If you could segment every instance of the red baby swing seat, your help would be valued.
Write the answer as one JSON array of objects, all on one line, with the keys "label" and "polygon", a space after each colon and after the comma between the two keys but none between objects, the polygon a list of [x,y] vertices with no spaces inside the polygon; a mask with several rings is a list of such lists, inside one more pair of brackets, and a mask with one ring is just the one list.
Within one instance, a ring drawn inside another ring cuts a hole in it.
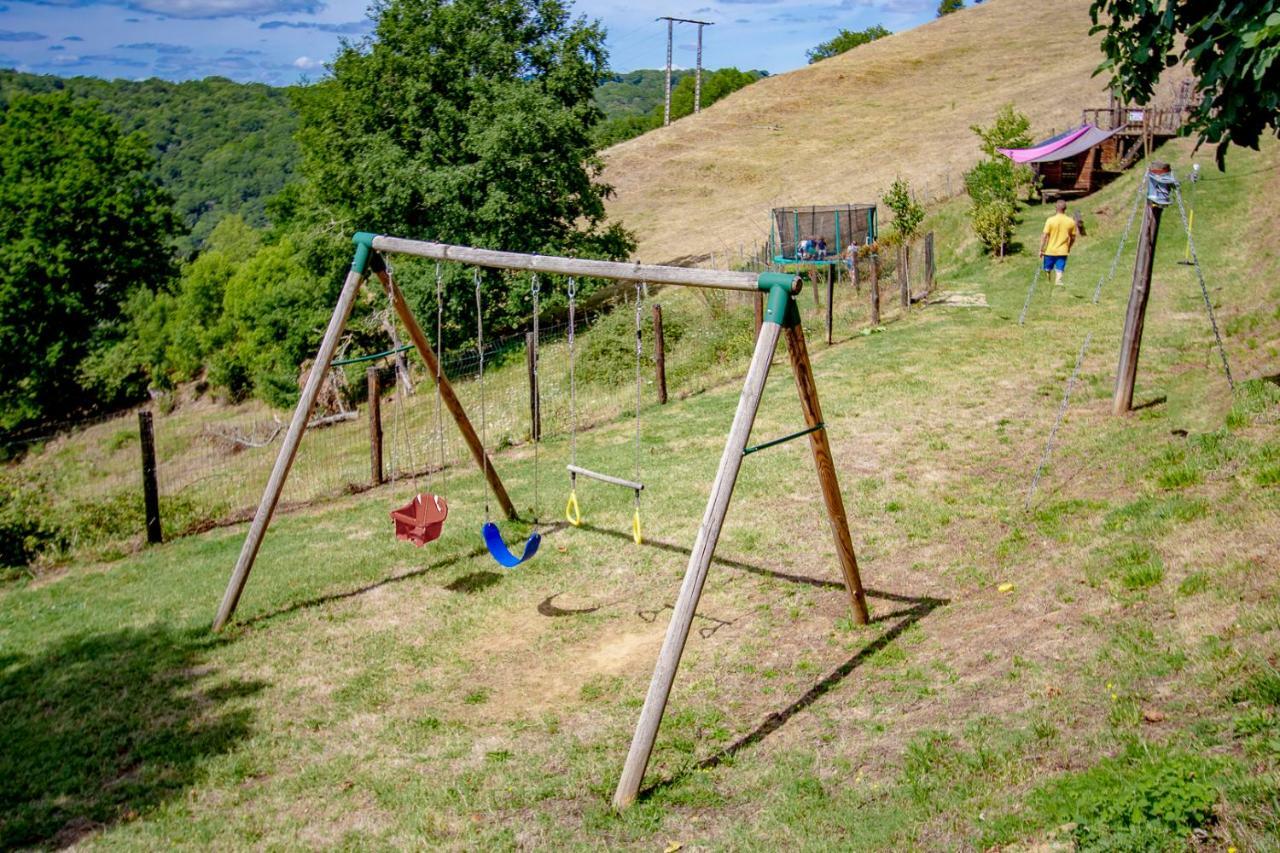
[{"label": "red baby swing seat", "polygon": [[412,542],[419,547],[438,538],[442,532],[443,524],[448,514],[448,505],[444,498],[433,494],[418,494],[406,505],[390,512],[395,525],[395,534],[398,539]]}]

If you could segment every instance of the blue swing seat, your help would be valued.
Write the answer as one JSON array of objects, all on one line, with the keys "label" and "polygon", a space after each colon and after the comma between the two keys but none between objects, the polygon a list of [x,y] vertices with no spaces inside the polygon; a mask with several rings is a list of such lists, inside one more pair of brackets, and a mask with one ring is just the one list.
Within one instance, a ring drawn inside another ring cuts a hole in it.
[{"label": "blue swing seat", "polygon": [[518,558],[509,550],[496,524],[492,522],[486,522],[482,528],[482,534],[487,548],[493,558],[506,568],[513,568],[532,558],[537,552],[541,542],[541,535],[534,531],[525,542],[523,554]]}]

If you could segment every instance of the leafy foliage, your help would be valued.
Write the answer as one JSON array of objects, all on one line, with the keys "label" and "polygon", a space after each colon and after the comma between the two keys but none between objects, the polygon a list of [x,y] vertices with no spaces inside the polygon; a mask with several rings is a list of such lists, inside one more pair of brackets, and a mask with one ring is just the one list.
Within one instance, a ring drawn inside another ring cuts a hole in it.
[{"label": "leafy foliage", "polygon": [[[605,221],[604,200],[611,189],[597,180],[601,169],[589,131],[601,116],[591,96],[605,76],[604,34],[599,25],[571,19],[560,0],[390,0],[379,7],[375,33],[360,44],[347,44],[335,59],[331,78],[297,92],[307,188],[300,209],[314,231],[345,235],[360,229],[518,251],[623,259],[635,244],[622,227]],[[528,314],[528,286],[506,287],[496,274],[488,273],[486,320],[497,330]],[[470,272],[446,268],[447,313],[467,325],[476,316],[469,285]],[[428,294],[410,289],[409,300],[422,305]]]},{"label": "leafy foliage", "polygon": [[96,100],[128,132],[141,131],[149,143],[155,159],[147,173],[170,193],[190,232],[179,237],[178,246],[185,254],[197,250],[223,216],[238,213],[253,226],[267,225],[266,201],[281,190],[292,177],[301,154],[293,137],[298,119],[289,102],[287,90],[259,84],[241,84],[219,77],[175,83],[152,78],[144,81],[108,80],[85,77],[64,78],[0,70],[0,104],[20,95],[64,91],[76,98]]},{"label": "leafy foliage", "polygon": [[[596,88],[594,94],[595,102],[602,112],[606,123],[615,119],[637,116],[646,116],[663,103],[666,72],[662,69],[640,69],[628,72],[613,74]],[[673,88],[692,72],[682,69],[672,69]]]},{"label": "leafy foliage", "polygon": [[1256,149],[1262,134],[1270,131],[1280,136],[1280,21],[1279,0],[1246,3],[1166,2],[1159,0],[1094,0],[1091,9],[1094,33],[1103,32],[1102,48],[1107,58],[1097,71],[1111,73],[1111,82],[1127,98],[1142,103],[1149,101],[1164,69],[1181,64],[1189,65],[1203,99],[1193,110],[1187,125],[1189,132],[1199,134],[1201,140],[1217,143],[1219,165],[1223,162],[1227,146],[1232,143]]},{"label": "leafy foliage", "polygon": [[820,44],[806,52],[810,64],[826,59],[892,34],[889,30],[878,24],[859,31],[850,31],[842,28],[836,36],[829,40]]},{"label": "leafy foliage", "polygon": [[970,218],[975,233],[989,252],[1003,254],[1012,237],[1017,220],[1019,190],[1032,185],[1034,175],[1028,167],[1017,164],[998,152],[997,148],[1016,148],[1031,145],[1030,120],[1007,103],[998,111],[994,123],[989,127],[974,125],[970,129],[978,136],[985,158],[964,175],[966,190],[971,199]]},{"label": "leafy foliage", "polygon": [[1080,850],[1101,850],[1158,851],[1182,846],[1192,830],[1210,824],[1218,793],[1212,782],[1216,765],[1198,756],[1159,749],[1134,747],[1129,754],[1113,759],[1105,759],[1086,771],[1065,775],[1041,787],[1031,797],[1033,805],[1055,823],[1074,823],[1073,836]]},{"label": "leafy foliage", "polygon": [[889,245],[900,245],[909,241],[918,235],[925,215],[923,208],[913,197],[909,183],[901,178],[897,178],[882,198],[882,202],[893,212],[894,216],[888,225],[887,233],[881,241]]},{"label": "leafy foliage", "polygon": [[90,395],[73,394],[84,358],[94,349],[117,337],[121,302],[136,292],[150,293],[172,275],[167,244],[177,225],[168,197],[147,174],[153,162],[141,136],[123,134],[116,122],[93,103],[55,93],[16,96],[0,116],[0,401],[0,429],[113,401],[120,388],[89,387]]},{"label": "leafy foliage", "polygon": [[964,0],[941,0],[938,5],[937,10],[937,17],[942,17],[960,10],[964,8]]}]

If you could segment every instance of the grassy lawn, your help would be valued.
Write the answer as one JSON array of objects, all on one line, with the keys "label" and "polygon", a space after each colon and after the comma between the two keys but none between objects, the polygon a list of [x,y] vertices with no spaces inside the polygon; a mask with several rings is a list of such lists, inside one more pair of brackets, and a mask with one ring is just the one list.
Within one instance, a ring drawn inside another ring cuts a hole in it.
[{"label": "grassy lawn", "polygon": [[[543,524],[546,540],[534,561],[507,573],[481,552],[482,478],[462,467],[447,479],[452,513],[443,538],[419,550],[393,540],[386,513],[410,488],[387,486],[276,519],[231,629],[216,638],[207,629],[245,532],[241,524],[105,562],[81,562],[0,587],[0,845],[139,847],[340,846],[355,848],[633,847],[643,849],[974,849],[1074,842],[1087,849],[1276,849],[1280,835],[1280,430],[1280,274],[1273,234],[1280,232],[1280,151],[1232,152],[1231,177],[1199,186],[1196,236],[1239,388],[1226,388],[1194,273],[1184,265],[1176,210],[1165,215],[1132,416],[1108,413],[1132,255],[1094,306],[1089,298],[1114,253],[1138,180],[1133,174],[1080,205],[1090,229],[1059,290],[1041,278],[1024,327],[1016,324],[1034,265],[1028,252],[997,263],[980,257],[958,202],[933,211],[943,290],[983,295],[989,307],[928,307],[900,316],[887,294],[885,331],[861,335],[861,307],[843,293],[836,346],[822,344],[818,310],[802,296],[820,392],[873,613],[870,627],[852,625],[806,443],[785,444],[747,459],[638,805],[618,816],[608,807],[738,396],[733,383],[644,411],[645,547],[629,541],[630,495],[593,482],[580,488],[586,527]],[[532,447],[510,446],[495,457],[518,505],[554,523],[564,502],[568,439],[560,433],[540,447],[536,508]],[[623,417],[579,436],[579,464],[630,476],[632,423]],[[762,440],[797,429],[800,417],[785,359],[776,361],[753,436]],[[1083,337],[1094,338],[1031,510],[1023,503]],[[1018,239],[1033,248],[1045,210],[1027,210]],[[669,293],[663,303],[693,312],[695,295]],[[1190,148],[1170,145],[1163,154],[1185,168]]]}]

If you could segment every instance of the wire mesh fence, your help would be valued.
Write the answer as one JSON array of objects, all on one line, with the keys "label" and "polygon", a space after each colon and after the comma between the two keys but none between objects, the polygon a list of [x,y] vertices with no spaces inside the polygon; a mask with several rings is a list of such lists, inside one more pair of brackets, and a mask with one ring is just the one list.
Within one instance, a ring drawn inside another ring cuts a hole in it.
[{"label": "wire mesh fence", "polygon": [[[252,516],[284,438],[290,414],[256,402],[229,407],[201,397],[174,408],[153,403],[157,481],[164,535],[172,538]],[[141,535],[142,476],[136,410],[26,435],[5,449],[10,457],[24,446],[38,447],[36,464],[68,487],[58,500],[107,515],[120,508]],[[755,295],[697,289],[697,298],[673,302],[664,314],[665,378],[669,396],[676,399],[742,379],[754,342]],[[473,465],[470,451],[437,395],[433,377],[414,352],[405,353],[409,383],[399,377],[390,356],[368,363],[380,375],[383,480],[417,480],[425,487],[439,470]],[[371,451],[370,410],[361,388],[348,387],[338,410],[316,411],[303,439],[283,493],[279,511],[287,511],[371,488],[375,481]],[[485,349],[483,383],[479,355],[473,348],[445,355],[441,366],[490,453],[531,441],[532,413],[525,333],[492,341]],[[580,317],[576,345],[576,428],[584,430],[635,414],[635,301],[626,293],[620,303],[591,317]],[[538,346],[538,385],[542,440],[566,437],[573,421],[567,325],[542,326]],[[844,264],[833,269],[831,319],[837,340],[865,328],[868,314],[867,260],[863,260],[860,289]],[[642,407],[657,406],[652,307],[664,294],[654,290],[641,303],[642,341],[639,396]],[[828,317],[825,271],[813,271],[797,303],[813,343],[820,341]],[[881,273],[882,303],[897,304],[892,262]],[[362,365],[344,374],[349,387],[362,379]]]}]

